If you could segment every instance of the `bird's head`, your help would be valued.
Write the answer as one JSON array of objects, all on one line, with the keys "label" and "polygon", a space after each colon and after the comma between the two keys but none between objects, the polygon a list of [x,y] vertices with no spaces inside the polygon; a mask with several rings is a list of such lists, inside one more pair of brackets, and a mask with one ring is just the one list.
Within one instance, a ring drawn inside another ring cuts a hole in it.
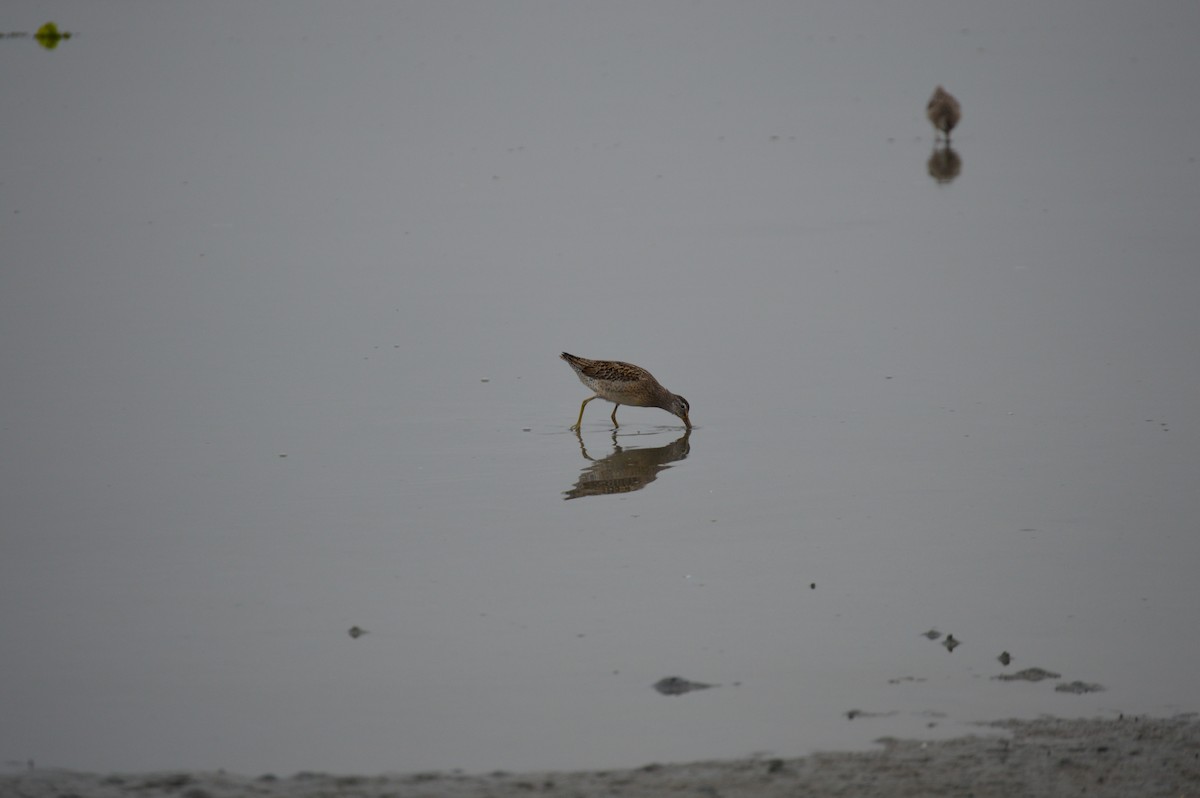
[{"label": "bird's head", "polygon": [[690,407],[688,402],[683,396],[677,395],[673,395],[671,405],[668,410],[683,420],[689,431],[692,427],[689,417]]}]

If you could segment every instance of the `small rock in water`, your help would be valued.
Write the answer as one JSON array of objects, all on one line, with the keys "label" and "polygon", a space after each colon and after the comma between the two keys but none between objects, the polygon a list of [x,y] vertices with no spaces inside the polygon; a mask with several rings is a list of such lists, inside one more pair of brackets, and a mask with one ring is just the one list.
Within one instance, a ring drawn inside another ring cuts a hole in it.
[{"label": "small rock in water", "polygon": [[961,641],[955,639],[953,635],[949,634],[943,642],[942,644],[947,650],[952,652],[957,646],[961,644]]},{"label": "small rock in water", "polygon": [[357,626],[353,626],[348,630],[348,634],[353,638],[357,639],[359,637],[363,635],[368,634],[368,630],[363,629]]},{"label": "small rock in water", "polygon": [[931,640],[935,640],[941,637],[942,633],[935,629],[937,628],[932,628],[926,632],[921,635]]},{"label": "small rock in water", "polygon": [[1003,651],[997,658],[1002,664],[1006,666],[1011,663],[1012,659],[1011,655],[1007,651]]},{"label": "small rock in water", "polygon": [[711,688],[717,685],[693,682],[678,676],[670,676],[662,679],[653,685],[654,689],[664,695],[681,695],[692,691]]},{"label": "small rock in water", "polygon": [[860,717],[865,718],[884,718],[893,716],[897,713],[895,711],[887,712],[869,712],[857,709],[853,709],[846,712],[846,716],[850,721]]},{"label": "small rock in water", "polygon": [[1046,679],[1061,678],[1061,674],[1053,672],[1037,667],[1022,670],[1012,674],[1003,674],[992,677],[994,679],[1004,681],[1016,681],[1020,680],[1034,682],[1038,682]]},{"label": "small rock in water", "polygon": [[1069,683],[1061,683],[1055,686],[1055,691],[1059,692],[1075,694],[1082,694],[1105,691],[1105,689],[1102,685],[1093,683],[1085,683],[1077,680]]}]

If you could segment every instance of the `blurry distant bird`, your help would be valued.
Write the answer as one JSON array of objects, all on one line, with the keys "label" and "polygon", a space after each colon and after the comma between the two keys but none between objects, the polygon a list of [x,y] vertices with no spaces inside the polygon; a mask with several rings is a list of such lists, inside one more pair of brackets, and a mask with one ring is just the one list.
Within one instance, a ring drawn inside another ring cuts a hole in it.
[{"label": "blurry distant bird", "polygon": [[961,119],[961,109],[958,101],[939,84],[927,104],[927,116],[935,129],[943,134],[948,143],[950,137],[950,133]]}]

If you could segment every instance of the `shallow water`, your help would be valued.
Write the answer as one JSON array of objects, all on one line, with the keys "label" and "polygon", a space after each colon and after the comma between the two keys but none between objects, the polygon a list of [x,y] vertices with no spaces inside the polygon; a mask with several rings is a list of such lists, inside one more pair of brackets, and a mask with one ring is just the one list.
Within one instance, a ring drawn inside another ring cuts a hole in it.
[{"label": "shallow water", "polygon": [[[1,639],[0,760],[89,769],[225,768],[234,771],[588,768],[865,745],[883,734],[955,735],[976,718],[1194,711],[1200,455],[1196,410],[1200,228],[1196,8],[946,4],[890,9],[825,6],[425,4],[344,7],[266,3],[106,8],[67,5],[54,21],[76,35],[49,52],[27,37],[0,39],[7,148],[0,172],[0,373]],[[587,393],[557,356],[561,350],[640,363],[692,404],[692,434],[661,410],[622,407],[615,436],[604,402],[589,404],[580,437],[567,430]],[[941,82],[963,102],[953,180],[936,181],[924,101]],[[989,677],[1036,665],[1107,689],[1081,696]],[[18,3],[3,28],[36,30],[46,19],[34,4]],[[676,696],[653,690],[670,675],[719,686]],[[933,626],[963,642],[952,652],[920,635]]]}]

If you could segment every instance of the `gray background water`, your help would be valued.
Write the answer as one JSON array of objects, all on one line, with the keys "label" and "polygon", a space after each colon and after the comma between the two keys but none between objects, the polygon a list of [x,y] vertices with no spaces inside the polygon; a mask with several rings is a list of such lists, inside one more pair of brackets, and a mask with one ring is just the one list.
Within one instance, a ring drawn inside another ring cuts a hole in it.
[{"label": "gray background water", "polygon": [[[221,768],[239,771],[575,768],[863,745],[884,734],[953,734],[976,718],[1195,710],[1200,547],[1200,272],[1199,5],[1193,2],[917,3],[6,3],[0,30],[32,31],[49,19],[77,35],[50,53],[26,37],[0,40],[4,145],[0,168],[0,641],[0,760],[92,769]],[[557,353],[639,362],[692,402],[692,435],[661,410],[622,408],[617,459],[605,403],[589,405],[581,442],[568,430],[586,393]],[[940,185],[926,171],[934,141],[923,104],[939,82],[962,100],[958,178]],[[1081,697],[989,677],[1032,665],[1108,688]],[[598,476],[642,482],[640,491],[563,500],[577,483]],[[660,696],[650,685],[671,674],[722,686],[683,697]],[[953,653],[919,635],[932,625],[964,641]]]}]

